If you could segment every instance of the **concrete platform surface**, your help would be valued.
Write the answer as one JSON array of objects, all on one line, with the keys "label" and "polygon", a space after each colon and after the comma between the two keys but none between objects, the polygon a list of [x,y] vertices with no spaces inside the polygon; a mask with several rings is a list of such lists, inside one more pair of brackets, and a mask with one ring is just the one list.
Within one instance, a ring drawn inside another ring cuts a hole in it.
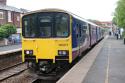
[{"label": "concrete platform surface", "polygon": [[11,52],[12,50],[12,52],[17,51],[22,49],[22,45],[20,44],[16,44],[18,45],[12,45],[4,46],[0,47],[0,55]]},{"label": "concrete platform surface", "polygon": [[110,37],[106,38],[93,49],[80,61],[60,79],[57,83],[125,83],[125,45],[123,44],[123,40],[118,40],[114,37],[112,36],[108,36]]},{"label": "concrete platform surface", "polygon": [[104,44],[104,45],[98,56],[95,61],[88,73],[84,79],[85,80],[81,83],[125,83],[125,45],[123,44],[123,40],[116,40],[116,38],[114,37],[109,37]]}]

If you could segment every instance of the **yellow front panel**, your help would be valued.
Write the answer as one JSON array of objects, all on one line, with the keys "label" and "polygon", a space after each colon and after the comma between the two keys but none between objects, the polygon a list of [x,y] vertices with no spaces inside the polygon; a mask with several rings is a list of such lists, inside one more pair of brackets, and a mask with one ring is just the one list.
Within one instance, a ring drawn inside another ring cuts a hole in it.
[{"label": "yellow front panel", "polygon": [[[33,50],[33,55],[35,55],[37,60],[40,59],[53,59],[53,62],[55,62],[55,56],[58,56],[58,50],[68,50],[69,52],[69,61],[71,64],[72,60],[72,41],[71,36],[73,34],[70,34],[70,36],[67,38],[32,38],[34,39],[30,38],[26,38],[28,39],[23,38],[22,41],[22,48],[23,62],[24,60],[24,55],[25,57],[24,52],[24,50]],[[70,15],[70,33],[72,33],[72,28],[71,30],[72,24],[72,18]]]},{"label": "yellow front panel", "polygon": [[[54,38],[40,39],[34,38],[36,39],[23,39],[22,45],[23,53],[23,57],[24,55],[24,50],[33,50],[33,54],[35,55],[37,59],[53,59],[54,62],[55,60],[55,56],[58,56],[58,50],[69,50],[69,56],[71,57],[72,54],[71,49],[72,48],[71,45],[71,36],[67,37],[69,38]],[[70,57],[70,61],[71,63],[71,59]]]},{"label": "yellow front panel", "polygon": [[37,51],[38,55],[37,53],[37,58],[38,58],[41,59],[39,58],[44,59],[53,59],[55,55],[55,49],[56,51],[55,46],[55,42],[51,40],[47,39],[48,40],[45,39],[43,40],[38,40],[37,43],[38,50]]}]

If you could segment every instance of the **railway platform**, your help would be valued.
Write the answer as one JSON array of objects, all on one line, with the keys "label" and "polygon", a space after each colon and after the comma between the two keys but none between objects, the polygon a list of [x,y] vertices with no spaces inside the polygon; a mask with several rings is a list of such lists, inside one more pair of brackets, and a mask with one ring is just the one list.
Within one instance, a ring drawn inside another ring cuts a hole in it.
[{"label": "railway platform", "polygon": [[0,55],[2,55],[13,52],[20,51],[21,51],[22,47],[22,45],[20,44],[16,44],[18,45],[14,45],[2,46],[0,48]]},{"label": "railway platform", "polygon": [[123,44],[123,40],[118,40],[113,36],[108,36],[105,38],[97,45],[84,57],[74,66],[59,80],[58,79],[57,83],[125,83],[125,45]]}]

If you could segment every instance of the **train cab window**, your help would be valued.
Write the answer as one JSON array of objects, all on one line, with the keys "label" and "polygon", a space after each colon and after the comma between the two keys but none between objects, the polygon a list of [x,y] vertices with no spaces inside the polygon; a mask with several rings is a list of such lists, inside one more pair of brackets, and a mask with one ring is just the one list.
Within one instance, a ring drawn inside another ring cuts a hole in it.
[{"label": "train cab window", "polygon": [[36,19],[35,16],[30,17],[32,16],[27,16],[27,17],[23,19],[23,26],[21,27],[25,28],[23,30],[23,36],[28,37],[35,37],[37,33],[36,32],[35,23],[36,25],[35,20]]},{"label": "train cab window", "polygon": [[46,15],[41,15],[39,18],[39,23],[38,21],[39,25],[39,27],[40,35],[39,33],[40,37],[50,37],[51,35],[52,30],[51,32],[52,28],[52,16]]},{"label": "train cab window", "polygon": [[23,30],[22,28],[23,32],[23,36],[31,38],[31,37],[40,38],[48,38],[53,37],[51,38],[58,37],[68,37],[69,35],[69,15],[64,13],[56,12],[43,12],[41,13],[33,14],[25,16],[24,15],[22,22],[23,20],[23,27],[22,25]]},{"label": "train cab window", "polygon": [[68,15],[63,13],[57,13],[55,17],[55,28],[56,32],[54,33],[56,33],[56,37],[67,37],[68,35],[68,22],[69,24],[68,19]]}]

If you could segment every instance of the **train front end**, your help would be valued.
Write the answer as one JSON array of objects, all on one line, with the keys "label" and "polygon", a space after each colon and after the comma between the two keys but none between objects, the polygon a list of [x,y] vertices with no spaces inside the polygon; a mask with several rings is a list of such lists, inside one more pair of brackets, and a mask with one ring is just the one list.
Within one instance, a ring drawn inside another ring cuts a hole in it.
[{"label": "train front end", "polygon": [[30,67],[31,67],[37,70],[48,73],[48,72],[52,71],[52,69],[58,66],[64,66],[64,63],[71,63],[72,61],[72,51],[71,34],[71,18],[68,14],[63,12],[47,11],[40,11],[42,12],[37,12],[24,15],[22,19],[22,38],[23,36],[22,43],[22,53],[23,61],[26,62],[30,63]]}]

